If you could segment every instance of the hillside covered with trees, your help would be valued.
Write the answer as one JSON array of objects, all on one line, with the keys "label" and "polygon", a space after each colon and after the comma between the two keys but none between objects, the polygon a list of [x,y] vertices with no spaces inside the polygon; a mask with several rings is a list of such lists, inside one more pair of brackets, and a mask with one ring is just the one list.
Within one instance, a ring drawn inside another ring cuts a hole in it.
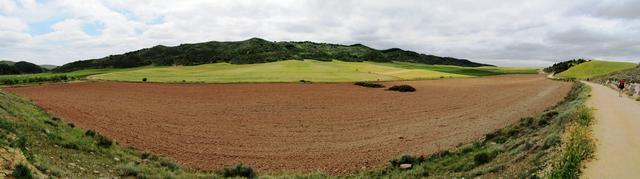
[{"label": "hillside covered with trees", "polygon": [[4,61],[0,61],[0,75],[22,74],[28,74],[45,72],[47,70],[35,64],[23,61],[18,62]]},{"label": "hillside covered with trees", "polygon": [[590,61],[589,60],[581,59],[573,59],[571,60],[565,61],[553,64],[552,66],[545,68],[544,67],[544,72],[551,73],[559,73],[563,72],[576,65],[586,62]]},{"label": "hillside covered with trees", "polygon": [[400,61],[427,64],[450,65],[473,67],[484,66],[493,66],[490,65],[472,62],[468,60],[430,55],[395,48],[384,50],[377,50],[361,44],[348,45],[308,42],[274,42],[256,38],[252,38],[244,41],[222,42],[215,41],[191,44],[184,44],[173,47],[159,45],[151,48],[147,48],[118,55],[112,55],[98,59],[83,60],[69,63],[55,69],[56,72],[66,72],[91,68],[126,68],[142,66],[151,64],[164,66],[177,65],[194,65],[223,62],[235,64],[248,64],[272,62],[283,60],[300,59],[311,59],[325,61],[329,61],[334,59],[351,62],[371,61],[382,62]]}]

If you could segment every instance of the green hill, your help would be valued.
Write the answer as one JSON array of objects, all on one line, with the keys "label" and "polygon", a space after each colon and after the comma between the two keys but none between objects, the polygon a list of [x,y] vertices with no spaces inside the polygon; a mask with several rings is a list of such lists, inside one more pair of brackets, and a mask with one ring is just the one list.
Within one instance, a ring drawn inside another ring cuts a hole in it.
[{"label": "green hill", "polygon": [[152,82],[184,82],[228,83],[245,82],[297,82],[301,80],[316,82],[339,82],[372,81],[414,80],[421,79],[451,78],[470,77],[514,73],[536,73],[536,69],[508,69],[497,67],[467,67],[430,65],[400,62],[381,63],[377,62],[346,62],[334,60],[329,62],[313,60],[287,60],[270,63],[250,64],[238,64],[220,63],[191,66],[152,67],[94,75],[89,79],[123,81],[140,81],[145,78]]},{"label": "green hill", "polygon": [[47,70],[35,64],[23,61],[18,62],[6,61],[0,61],[0,75],[7,75],[22,74],[26,74],[41,73],[46,71]]},{"label": "green hill", "polygon": [[2,60],[1,59],[0,64],[4,64],[9,65],[11,66],[15,64],[15,62],[6,60]]},{"label": "green hill", "polygon": [[395,48],[384,50],[377,50],[361,44],[348,45],[308,42],[274,42],[256,38],[243,41],[227,42],[219,42],[215,41],[191,44],[183,44],[175,47],[157,46],[117,55],[112,55],[104,58],[78,61],[67,64],[53,70],[59,72],[65,72],[90,68],[125,68],[143,66],[152,64],[161,66],[182,65],[188,66],[223,62],[234,64],[248,64],[272,62],[292,59],[296,60],[309,59],[324,61],[337,60],[352,62],[372,61],[377,62],[387,62],[398,61],[427,64],[448,65],[475,67],[490,65],[472,62],[468,60],[430,55]]},{"label": "green hill", "polygon": [[601,61],[593,60],[588,62],[587,62],[576,65],[561,73],[558,75],[561,77],[577,78],[581,79],[588,78],[592,78],[598,76],[609,74],[615,72],[633,68],[637,65],[633,63],[623,62]]}]

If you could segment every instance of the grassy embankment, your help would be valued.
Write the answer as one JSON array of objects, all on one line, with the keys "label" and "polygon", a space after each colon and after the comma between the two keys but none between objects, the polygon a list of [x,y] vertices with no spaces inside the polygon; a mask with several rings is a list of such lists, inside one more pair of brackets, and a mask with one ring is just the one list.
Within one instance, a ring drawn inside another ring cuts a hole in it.
[{"label": "grassy embankment", "polygon": [[303,80],[314,82],[343,82],[366,81],[384,81],[452,78],[470,77],[516,73],[536,73],[536,69],[489,67],[464,67],[437,65],[429,65],[397,62],[391,63],[333,61],[329,62],[312,60],[289,60],[269,63],[236,65],[225,63],[210,64],[194,66],[162,67],[150,68],[121,72],[115,72],[91,76],[92,79],[122,81],[140,81],[145,77],[151,82],[194,82],[217,83],[258,82],[296,82]]},{"label": "grassy embankment", "polygon": [[[561,103],[535,118],[524,118],[518,123],[486,135],[484,139],[452,149],[443,151],[431,156],[405,156],[397,160],[392,161],[390,166],[381,170],[359,172],[345,177],[352,178],[368,178],[389,177],[393,178],[438,177],[446,178],[483,176],[489,178],[503,177],[510,178],[561,176],[576,176],[579,170],[580,162],[589,156],[592,146],[587,139],[588,128],[583,116],[588,116],[588,110],[582,107],[589,89],[583,85],[576,82],[570,94]],[[2,166],[9,169],[20,168],[28,168],[33,175],[43,176],[74,177],[90,178],[102,176],[132,176],[157,178],[206,177],[222,177],[226,172],[208,173],[185,169],[170,160],[164,159],[116,144],[109,145],[109,140],[98,134],[93,134],[65,123],[63,119],[57,118],[19,97],[0,91],[0,145],[3,157],[11,159],[10,166]],[[263,177],[299,177],[318,178],[331,177],[319,173],[309,174],[298,174],[294,173]],[[235,170],[227,170],[227,175],[238,173],[246,173],[246,167],[239,167]],[[412,169],[400,169],[398,164],[413,163]]]},{"label": "grassy embankment", "polygon": [[603,61],[592,60],[592,61],[587,62],[574,66],[563,72],[557,75],[566,78],[571,78],[584,79],[591,78],[608,74],[615,72],[629,69],[633,68],[637,66],[637,64],[625,62],[621,62]]},{"label": "grassy embankment", "polygon": [[631,85],[633,83],[640,83],[640,65],[639,65],[635,68],[629,69],[616,72],[609,74],[596,77],[591,80],[610,87],[616,88],[612,86],[611,87],[611,83],[617,83],[617,81],[622,79],[626,81],[626,83],[630,84],[630,85],[624,89],[625,93],[630,96],[633,97],[635,96],[637,101],[640,101],[640,91],[639,91]]}]

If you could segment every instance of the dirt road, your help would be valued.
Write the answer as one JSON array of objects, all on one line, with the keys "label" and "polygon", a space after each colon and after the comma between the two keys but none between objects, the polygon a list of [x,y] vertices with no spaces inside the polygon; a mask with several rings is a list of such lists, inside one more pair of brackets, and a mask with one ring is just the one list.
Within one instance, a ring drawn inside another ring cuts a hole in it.
[{"label": "dirt road", "polygon": [[601,85],[591,83],[587,83],[592,89],[592,97],[587,104],[595,110],[595,115],[596,121],[594,125],[594,136],[596,139],[596,146],[595,159],[587,164],[587,168],[582,177],[594,179],[599,178],[640,178],[640,103],[625,97],[619,97],[616,91]]},{"label": "dirt road", "polygon": [[95,130],[121,143],[176,159],[181,163],[191,167],[208,170],[218,170],[225,166],[245,163],[261,171],[321,171],[333,174],[351,172],[357,170],[383,167],[392,159],[405,153],[423,155],[432,153],[480,138],[485,134],[513,123],[523,117],[534,116],[560,101],[572,87],[570,83],[548,80],[542,75],[502,75],[493,77],[462,79],[419,81],[388,82],[383,85],[410,84],[418,90],[413,93],[402,93],[361,87],[348,83],[324,84],[303,84],[281,83],[259,84],[157,84],[101,82],[48,85],[4,89],[29,98],[45,109],[63,117],[81,128]]}]

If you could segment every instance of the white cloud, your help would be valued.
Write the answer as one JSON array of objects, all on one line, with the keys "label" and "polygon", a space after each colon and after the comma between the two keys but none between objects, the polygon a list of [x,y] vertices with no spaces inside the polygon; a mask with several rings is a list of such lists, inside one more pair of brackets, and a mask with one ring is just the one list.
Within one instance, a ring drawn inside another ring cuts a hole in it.
[{"label": "white cloud", "polygon": [[[640,55],[640,31],[639,2],[632,0],[605,0],[562,1],[546,0],[522,1],[409,0],[399,1],[386,0],[378,1],[354,0],[308,0],[304,1],[284,0],[253,1],[249,0],[225,0],[211,1],[203,0],[181,1],[159,0],[64,0],[41,3],[31,0],[20,1],[0,0],[0,40],[5,40],[0,46],[0,58],[59,64],[82,59],[97,58],[116,53],[121,53],[160,44],[173,45],[214,40],[222,41],[239,40],[256,37],[274,40],[316,41],[334,43],[360,43],[377,48],[399,47],[424,53],[464,58],[501,65],[545,65],[568,58],[603,58],[619,60],[637,60]],[[52,32],[40,35],[25,34],[31,24],[46,20],[51,17],[65,17],[52,25]],[[100,24],[99,34],[91,35],[84,29],[90,24]]]}]

